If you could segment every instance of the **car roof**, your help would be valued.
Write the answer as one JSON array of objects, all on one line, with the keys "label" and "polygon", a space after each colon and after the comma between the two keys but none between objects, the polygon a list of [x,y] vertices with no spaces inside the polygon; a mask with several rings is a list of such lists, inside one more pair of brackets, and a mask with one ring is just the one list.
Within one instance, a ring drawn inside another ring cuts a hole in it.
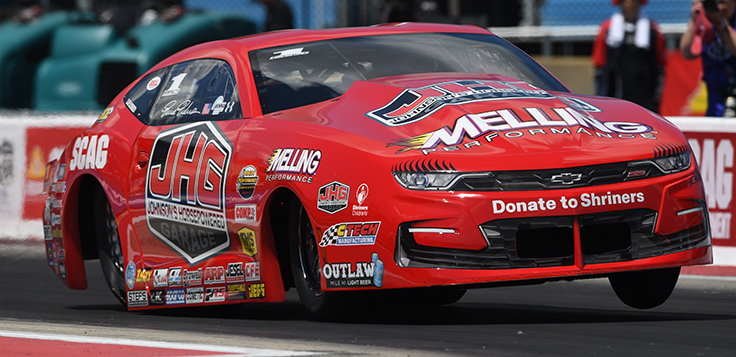
[{"label": "car roof", "polygon": [[459,25],[424,23],[390,23],[364,27],[342,28],[318,30],[285,30],[268,32],[234,39],[233,40],[249,50],[255,50],[265,48],[281,46],[292,44],[341,38],[381,35],[413,33],[470,33],[489,34],[489,31],[479,27],[467,25]]}]

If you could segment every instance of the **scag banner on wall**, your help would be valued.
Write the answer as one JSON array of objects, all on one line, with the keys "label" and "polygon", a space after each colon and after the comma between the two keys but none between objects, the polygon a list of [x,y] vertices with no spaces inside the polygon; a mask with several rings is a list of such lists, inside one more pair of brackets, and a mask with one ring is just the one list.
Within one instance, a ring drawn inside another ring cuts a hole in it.
[{"label": "scag banner on wall", "polygon": [[700,169],[706,193],[711,226],[711,233],[714,245],[736,246],[736,233],[732,218],[736,217],[736,206],[733,199],[734,185],[734,147],[736,143],[736,119],[692,117],[670,117],[669,119],[679,127],[686,135]]}]

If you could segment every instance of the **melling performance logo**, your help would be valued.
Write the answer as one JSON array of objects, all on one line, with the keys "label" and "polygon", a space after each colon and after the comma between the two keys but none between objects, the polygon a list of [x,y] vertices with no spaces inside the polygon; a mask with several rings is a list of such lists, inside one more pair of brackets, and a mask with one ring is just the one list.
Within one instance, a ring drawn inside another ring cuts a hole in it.
[{"label": "melling performance logo", "polygon": [[293,181],[305,183],[311,183],[313,178],[319,166],[322,156],[321,150],[308,149],[280,148],[274,150],[271,156],[268,160],[268,168],[264,171],[268,174],[265,181]]},{"label": "melling performance logo", "polygon": [[151,150],[152,154],[146,180],[146,195],[145,199],[147,223],[151,233],[184,258],[190,265],[194,265],[230,247],[225,208],[226,175],[232,156],[232,144],[213,122],[202,122],[177,127],[160,133],[156,138]]},{"label": "melling performance logo", "polygon": [[554,98],[551,94],[545,91],[525,82],[494,81],[480,80],[464,80],[436,84],[419,88],[413,88],[404,90],[388,104],[380,108],[367,113],[367,116],[387,126],[401,126],[421,120],[447,105],[456,105],[481,101],[523,98]]},{"label": "melling performance logo", "polygon": [[388,143],[386,147],[395,146],[400,147],[397,154],[412,150],[421,150],[425,155],[437,151],[440,144],[443,151],[455,151],[481,146],[483,142],[492,142],[494,138],[502,136],[507,139],[513,139],[538,135],[584,135],[604,139],[629,139],[634,138],[657,139],[651,127],[645,124],[633,122],[621,122],[617,121],[603,122],[592,117],[586,112],[582,112],[569,107],[559,108],[525,107],[521,109],[506,109],[496,110],[475,114],[467,114],[456,119],[453,127],[446,126],[431,132],[412,137],[394,140],[394,143]]}]

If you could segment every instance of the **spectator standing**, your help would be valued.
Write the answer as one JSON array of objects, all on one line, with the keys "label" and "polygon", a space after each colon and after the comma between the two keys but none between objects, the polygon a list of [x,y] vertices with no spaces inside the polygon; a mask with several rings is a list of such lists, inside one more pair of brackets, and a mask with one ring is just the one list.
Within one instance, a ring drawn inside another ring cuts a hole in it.
[{"label": "spectator standing", "polygon": [[267,16],[265,24],[264,31],[269,31],[293,28],[293,19],[291,11],[288,5],[282,0],[257,0],[266,6],[267,12]]},{"label": "spectator standing", "polygon": [[736,87],[736,35],[733,28],[736,24],[736,0],[713,0],[707,1],[693,0],[688,28],[681,38],[680,47],[683,57],[689,59],[702,58],[703,78],[707,88],[708,96],[708,106],[705,116],[736,116],[734,98]]},{"label": "spectator standing", "polygon": [[631,101],[653,111],[658,112],[664,75],[665,51],[664,37],[661,32],[657,23],[649,19],[640,7],[647,4],[647,0],[613,0],[614,5],[621,5],[621,12],[617,12],[601,24],[601,29],[594,43],[593,53],[595,84],[595,91],[596,95],[615,97]]}]

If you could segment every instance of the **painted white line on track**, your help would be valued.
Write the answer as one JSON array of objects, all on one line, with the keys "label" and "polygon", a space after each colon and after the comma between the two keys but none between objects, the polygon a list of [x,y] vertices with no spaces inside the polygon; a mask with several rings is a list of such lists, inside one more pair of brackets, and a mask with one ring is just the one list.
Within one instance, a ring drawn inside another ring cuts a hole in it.
[{"label": "painted white line on track", "polygon": [[250,356],[298,356],[317,355],[322,354],[316,352],[296,351],[228,346],[207,345],[203,344],[179,343],[141,340],[83,336],[37,333],[8,331],[0,330],[0,337],[46,340],[61,341],[77,343],[86,343],[129,346],[159,348],[182,350],[190,350],[238,354]]}]

